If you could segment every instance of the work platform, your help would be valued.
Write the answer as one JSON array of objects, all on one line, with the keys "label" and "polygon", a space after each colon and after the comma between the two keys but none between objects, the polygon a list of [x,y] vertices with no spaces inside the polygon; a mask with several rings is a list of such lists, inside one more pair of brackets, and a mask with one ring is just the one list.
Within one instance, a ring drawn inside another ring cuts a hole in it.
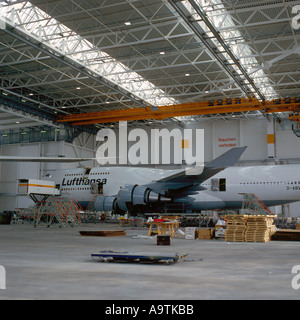
[{"label": "work platform", "polygon": [[101,262],[120,262],[143,263],[150,263],[154,264],[157,263],[161,263],[168,264],[175,263],[187,256],[187,254],[180,255],[177,253],[172,253],[166,254],[158,253],[138,252],[134,253],[128,252],[101,251],[100,251],[99,253],[91,254],[93,260],[97,259]]},{"label": "work platform", "polygon": [[[60,191],[56,188],[55,183],[54,181],[43,180],[29,179],[19,179],[18,182],[18,194],[20,195],[29,196],[34,202],[38,202],[40,200],[45,201],[48,197],[52,196],[56,196],[60,195]],[[38,199],[37,196],[42,196],[43,198],[42,199]]]}]

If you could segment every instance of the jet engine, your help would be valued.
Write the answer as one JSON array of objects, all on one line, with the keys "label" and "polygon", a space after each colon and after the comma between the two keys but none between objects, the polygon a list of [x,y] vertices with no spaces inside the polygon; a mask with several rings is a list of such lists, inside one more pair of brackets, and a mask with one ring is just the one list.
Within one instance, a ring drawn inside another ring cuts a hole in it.
[{"label": "jet engine", "polygon": [[130,210],[134,207],[140,205],[146,205],[161,202],[170,201],[171,199],[163,196],[155,192],[149,188],[145,186],[135,185],[126,185],[120,190],[116,196],[98,196],[94,204],[95,210],[100,211],[110,211],[119,210],[126,211]]},{"label": "jet engine", "polygon": [[111,196],[98,196],[96,200],[95,199],[94,207],[96,211],[113,211],[117,209],[117,207],[116,203],[117,199],[115,197]]}]

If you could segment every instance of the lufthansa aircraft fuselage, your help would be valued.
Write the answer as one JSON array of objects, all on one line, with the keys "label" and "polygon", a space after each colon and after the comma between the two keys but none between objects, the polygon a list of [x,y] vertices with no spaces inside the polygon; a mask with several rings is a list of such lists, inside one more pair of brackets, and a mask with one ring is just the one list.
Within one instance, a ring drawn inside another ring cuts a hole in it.
[{"label": "lufthansa aircraft fuselage", "polygon": [[112,211],[117,208],[124,210],[140,206],[160,206],[170,202],[174,208],[193,210],[208,210],[229,208],[236,209],[242,207],[243,199],[243,193],[254,193],[267,207],[300,201],[300,165],[296,164],[290,165],[274,165],[241,167],[237,166],[226,168],[220,172],[191,189],[187,188],[171,193],[164,187],[158,192],[142,186],[148,186],[169,176],[173,175],[182,170],[167,170],[148,168],[126,167],[96,167],[88,170],[83,168],[56,171],[52,177],[60,189],[61,195],[73,198],[84,208],[90,203],[94,204],[96,210]]}]

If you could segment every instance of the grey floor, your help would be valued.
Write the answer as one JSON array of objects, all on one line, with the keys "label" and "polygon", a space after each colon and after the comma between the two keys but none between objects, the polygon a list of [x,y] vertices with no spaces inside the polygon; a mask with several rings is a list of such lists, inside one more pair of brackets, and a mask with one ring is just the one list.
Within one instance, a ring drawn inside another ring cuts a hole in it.
[{"label": "grey floor", "polygon": [[[126,228],[126,236],[118,237],[86,237],[79,234],[80,230],[120,229],[119,225],[99,224],[84,225],[74,228],[64,228],[39,226],[35,228],[29,224],[13,224],[0,226],[0,263],[6,270],[6,289],[0,289],[0,300],[35,299],[54,299],[141,300],[163,300],[234,299],[300,299],[300,289],[292,289],[292,279],[297,275],[292,273],[292,268],[296,265],[300,265],[300,242],[272,241],[268,243],[250,243],[226,242],[222,240],[187,240],[183,238],[171,238],[171,246],[157,246],[155,239],[135,238],[135,236],[147,234],[147,228]],[[187,258],[171,265],[158,264],[104,263],[91,260],[91,254],[103,250],[111,250],[115,251],[173,253],[188,254]],[[294,283],[300,282],[296,277]]]}]

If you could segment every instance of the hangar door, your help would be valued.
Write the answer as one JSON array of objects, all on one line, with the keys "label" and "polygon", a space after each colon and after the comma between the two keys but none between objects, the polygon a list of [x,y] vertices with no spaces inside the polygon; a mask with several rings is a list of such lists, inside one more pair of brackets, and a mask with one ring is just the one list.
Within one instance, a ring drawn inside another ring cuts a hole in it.
[{"label": "hangar door", "polygon": [[211,191],[226,191],[226,178],[222,178],[218,179],[214,178],[212,179],[211,180]]}]

